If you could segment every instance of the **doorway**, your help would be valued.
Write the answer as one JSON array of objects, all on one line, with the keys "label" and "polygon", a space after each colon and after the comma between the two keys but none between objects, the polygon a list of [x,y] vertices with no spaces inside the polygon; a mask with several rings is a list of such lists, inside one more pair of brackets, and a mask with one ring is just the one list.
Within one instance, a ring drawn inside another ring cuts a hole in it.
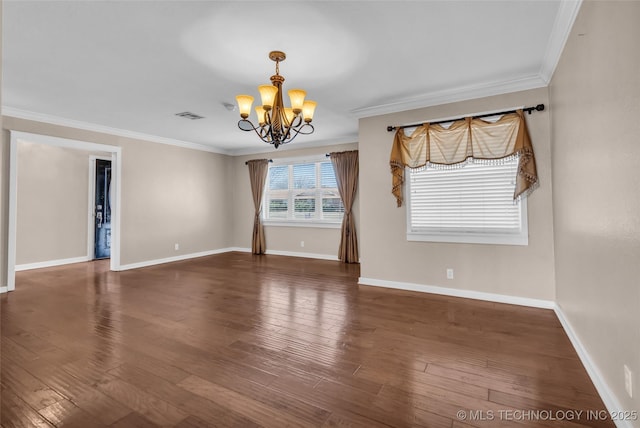
[{"label": "doorway", "polygon": [[111,160],[95,159],[93,166],[95,169],[95,177],[93,201],[93,234],[94,238],[93,259],[105,259],[110,258],[111,254]]},{"label": "doorway", "polygon": [[[115,271],[120,271],[120,220],[121,206],[120,202],[121,188],[121,177],[122,151],[120,147],[30,133],[12,130],[9,151],[9,179],[8,230],[7,249],[5,261],[7,269],[5,278],[0,278],[0,293],[15,290],[16,236],[17,212],[17,149],[19,140],[42,144],[96,152],[106,152],[111,154],[111,183],[108,192],[113,210],[110,214],[110,232],[109,236],[110,256],[110,270]],[[1,283],[6,281],[6,287]]]}]

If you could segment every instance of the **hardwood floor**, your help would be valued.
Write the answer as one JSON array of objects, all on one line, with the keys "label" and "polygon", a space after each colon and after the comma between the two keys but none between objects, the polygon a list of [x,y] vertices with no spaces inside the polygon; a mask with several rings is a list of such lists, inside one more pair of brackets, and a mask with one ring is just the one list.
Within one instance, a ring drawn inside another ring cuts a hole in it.
[{"label": "hardwood floor", "polygon": [[17,274],[17,291],[2,295],[1,427],[228,427],[277,427],[294,426],[361,427],[580,426],[615,426],[606,416],[603,405],[553,311],[432,295],[357,286],[359,267],[336,262],[241,253],[229,253],[124,272],[108,272],[108,262],[94,262],[22,272]]}]

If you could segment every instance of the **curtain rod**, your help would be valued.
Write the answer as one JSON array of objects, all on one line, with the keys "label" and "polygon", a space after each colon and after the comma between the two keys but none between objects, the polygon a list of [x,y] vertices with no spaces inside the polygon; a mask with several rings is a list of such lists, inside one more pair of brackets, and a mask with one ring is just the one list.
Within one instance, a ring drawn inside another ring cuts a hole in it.
[{"label": "curtain rod", "polygon": [[[416,127],[422,125],[426,123],[433,124],[438,124],[452,122],[467,118],[465,117],[460,117],[455,119],[450,119],[432,122],[426,122],[408,125],[398,126],[387,126],[387,131],[390,132],[397,129],[400,129]],[[489,117],[498,115],[502,115],[516,112],[518,110],[509,110],[507,111],[497,112],[478,115],[470,117],[473,119],[478,118]],[[521,109],[530,114],[534,111],[543,111],[545,107],[544,104],[539,104],[534,107],[526,107]]]},{"label": "curtain rod", "polygon": [[[271,163],[273,162],[273,159],[268,159],[268,162]],[[249,161],[247,161],[246,160],[245,165],[248,165]]]}]

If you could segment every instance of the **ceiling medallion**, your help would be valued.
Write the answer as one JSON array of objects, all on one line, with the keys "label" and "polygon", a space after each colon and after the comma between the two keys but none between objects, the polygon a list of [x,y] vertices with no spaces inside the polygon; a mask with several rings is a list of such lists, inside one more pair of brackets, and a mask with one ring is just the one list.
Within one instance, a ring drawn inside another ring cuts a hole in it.
[{"label": "ceiling medallion", "polygon": [[254,131],[265,142],[271,144],[277,149],[280,145],[289,143],[299,134],[308,135],[314,133],[314,128],[311,124],[317,103],[313,101],[305,100],[306,92],[301,89],[290,89],[288,93],[291,103],[291,107],[284,107],[282,92],[282,84],[285,79],[279,73],[279,63],[287,58],[285,53],[280,51],[273,51],[268,54],[270,59],[276,62],[276,74],[270,77],[272,85],[262,85],[258,87],[263,105],[255,107],[258,121],[257,127],[248,119],[251,112],[254,97],[249,95],[237,95],[236,98],[240,113],[241,119],[238,123],[238,127],[244,131]]}]

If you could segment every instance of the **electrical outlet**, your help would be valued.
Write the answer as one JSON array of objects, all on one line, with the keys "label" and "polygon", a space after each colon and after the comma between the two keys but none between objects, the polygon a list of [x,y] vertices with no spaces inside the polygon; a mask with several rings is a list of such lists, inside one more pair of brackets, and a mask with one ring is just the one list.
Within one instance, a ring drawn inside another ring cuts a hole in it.
[{"label": "electrical outlet", "polygon": [[306,246],[305,245],[304,241],[300,241],[300,246],[302,247]]},{"label": "electrical outlet", "polygon": [[175,243],[174,248],[175,251],[178,251],[179,249],[179,244],[177,243]]},{"label": "electrical outlet", "polygon": [[446,272],[447,278],[448,279],[454,279],[454,270],[451,268],[447,268]]},{"label": "electrical outlet", "polygon": [[625,389],[630,398],[634,397],[633,396],[633,374],[632,372],[627,365],[624,365],[624,373],[625,385]]}]

